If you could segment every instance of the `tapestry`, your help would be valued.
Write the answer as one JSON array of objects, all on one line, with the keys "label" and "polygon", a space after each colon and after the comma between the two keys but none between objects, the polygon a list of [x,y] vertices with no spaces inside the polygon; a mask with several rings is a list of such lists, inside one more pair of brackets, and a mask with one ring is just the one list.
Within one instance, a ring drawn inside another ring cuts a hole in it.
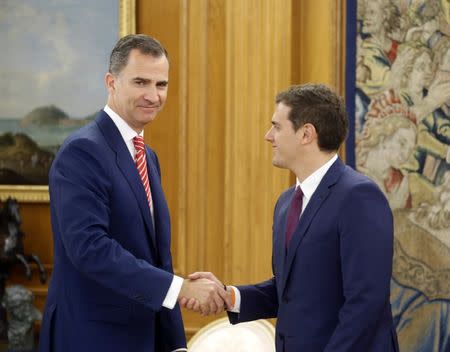
[{"label": "tapestry", "polygon": [[412,352],[450,352],[450,0],[360,0],[347,2],[347,46],[346,95],[351,127],[346,150],[348,163],[371,178],[385,194],[393,211],[395,224],[393,275],[391,286],[391,305],[401,351]]}]

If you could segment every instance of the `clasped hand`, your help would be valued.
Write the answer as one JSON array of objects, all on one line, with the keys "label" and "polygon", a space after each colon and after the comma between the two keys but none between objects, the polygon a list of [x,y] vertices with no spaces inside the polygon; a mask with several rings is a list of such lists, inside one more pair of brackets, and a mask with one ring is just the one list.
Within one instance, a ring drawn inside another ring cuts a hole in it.
[{"label": "clasped hand", "polygon": [[222,283],[210,272],[196,272],[190,275],[184,281],[180,292],[178,301],[181,306],[194,311],[199,312],[204,316],[212,314],[218,314],[231,307],[231,301],[230,288],[226,289]]}]

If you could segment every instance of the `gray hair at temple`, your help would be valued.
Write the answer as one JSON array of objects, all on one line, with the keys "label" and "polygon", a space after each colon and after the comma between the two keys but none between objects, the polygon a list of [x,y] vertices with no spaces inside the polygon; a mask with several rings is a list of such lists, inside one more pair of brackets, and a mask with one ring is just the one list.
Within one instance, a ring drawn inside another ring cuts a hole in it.
[{"label": "gray hair at temple", "polygon": [[156,58],[163,56],[169,57],[166,50],[159,41],[152,37],[144,34],[132,34],[123,37],[117,42],[110,55],[109,68],[109,72],[114,75],[118,75],[127,64],[130,52],[134,49],[138,49],[141,54],[150,55]]}]

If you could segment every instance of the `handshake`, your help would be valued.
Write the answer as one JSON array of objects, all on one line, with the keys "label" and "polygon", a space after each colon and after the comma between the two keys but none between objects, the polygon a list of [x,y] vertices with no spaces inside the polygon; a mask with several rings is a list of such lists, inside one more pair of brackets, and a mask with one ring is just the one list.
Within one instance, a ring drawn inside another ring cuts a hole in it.
[{"label": "handshake", "polygon": [[206,316],[212,314],[218,314],[227,309],[231,309],[232,307],[231,299],[232,295],[232,288],[226,287],[210,272],[196,272],[188,276],[188,279],[184,279],[178,299],[180,306],[201,313],[201,315]]}]

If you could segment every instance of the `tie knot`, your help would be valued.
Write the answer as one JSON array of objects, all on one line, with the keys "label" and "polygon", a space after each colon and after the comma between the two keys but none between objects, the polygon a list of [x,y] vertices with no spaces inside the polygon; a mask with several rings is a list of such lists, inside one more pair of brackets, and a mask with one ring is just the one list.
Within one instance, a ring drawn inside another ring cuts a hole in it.
[{"label": "tie knot", "polygon": [[138,151],[144,150],[144,141],[143,137],[138,135],[139,136],[134,137],[133,140],[134,146],[137,152]]},{"label": "tie knot", "polygon": [[303,197],[303,193],[301,187],[299,186],[297,186],[295,190],[294,198],[295,197],[297,199],[299,199]]}]

